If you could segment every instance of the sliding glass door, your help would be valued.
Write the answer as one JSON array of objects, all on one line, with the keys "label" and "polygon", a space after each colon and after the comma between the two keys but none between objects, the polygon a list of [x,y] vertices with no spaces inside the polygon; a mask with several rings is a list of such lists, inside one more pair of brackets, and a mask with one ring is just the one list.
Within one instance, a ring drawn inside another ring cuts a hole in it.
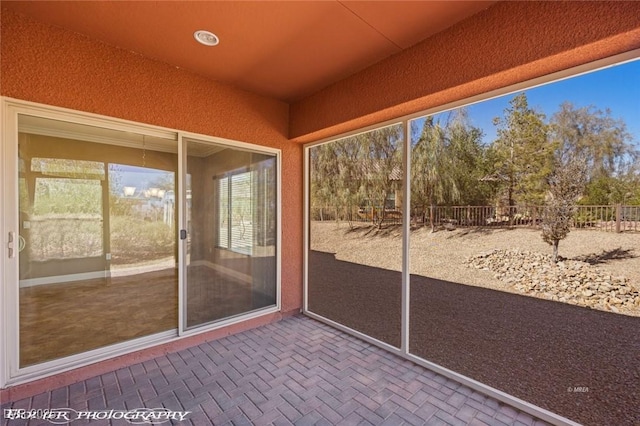
[{"label": "sliding glass door", "polygon": [[[3,216],[6,250],[0,291],[3,317],[9,320],[0,337],[6,348],[9,379],[44,374],[163,342],[181,335],[207,330],[278,310],[278,231],[278,151],[201,136],[197,140],[169,130],[27,106],[12,101],[5,104],[2,171]],[[0,386],[7,380],[0,375]]]},{"label": "sliding glass door", "polygon": [[174,193],[178,160],[175,136],[163,139],[25,115],[18,115],[19,230],[17,234],[19,266],[18,287],[19,309],[19,364],[21,368],[174,329],[177,322],[176,217],[170,195]]},{"label": "sliding glass door", "polygon": [[186,143],[186,200],[185,204],[186,236],[186,277],[184,289],[185,311],[184,325],[188,329],[276,305],[277,275],[276,271],[277,199],[277,163],[275,155],[236,149],[223,145],[211,144],[188,139]]}]

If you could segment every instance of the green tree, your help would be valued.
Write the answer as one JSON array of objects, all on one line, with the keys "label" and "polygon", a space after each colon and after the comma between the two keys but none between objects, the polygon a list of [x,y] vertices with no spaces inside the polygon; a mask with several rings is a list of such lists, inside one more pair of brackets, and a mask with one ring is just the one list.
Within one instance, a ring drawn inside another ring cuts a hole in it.
[{"label": "green tree", "polygon": [[612,118],[610,109],[599,110],[592,106],[577,108],[570,102],[565,102],[560,106],[560,110],[553,115],[551,121],[552,138],[558,143],[558,147],[563,156],[584,156],[589,170],[589,178],[596,176],[611,176],[625,168],[625,163],[633,156],[637,155],[631,143],[633,139],[627,130],[624,121]]},{"label": "green tree", "polygon": [[311,176],[310,183],[312,207],[320,208],[329,207],[335,208],[337,221],[342,217],[351,224],[351,213],[364,199],[362,164],[364,160],[366,147],[361,136],[355,136],[315,147],[310,151],[311,163]]},{"label": "green tree", "polygon": [[362,168],[362,164],[366,154],[366,147],[364,143],[364,139],[362,135],[356,136],[333,142],[338,167],[335,175],[328,178],[333,180],[333,186],[335,191],[334,198],[335,205],[345,214],[344,218],[348,220],[350,226],[352,226],[352,216],[354,212],[362,202],[366,196],[364,189],[364,178]]},{"label": "green tree", "polygon": [[638,152],[633,143],[633,138],[627,130],[625,121],[613,119],[610,109],[602,111],[592,106],[577,108],[569,102],[564,102],[553,116],[551,122],[551,135],[558,148],[559,152],[563,157],[580,156],[585,159],[588,169],[588,181],[581,204],[600,204],[621,203],[625,201],[628,193],[633,193],[637,183],[635,170],[638,162]]},{"label": "green tree", "polygon": [[592,178],[587,184],[582,198],[580,199],[579,204],[588,205],[634,204],[638,202],[640,191],[640,182],[637,176],[632,173],[612,177],[600,175]]},{"label": "green tree", "polygon": [[344,218],[350,221],[352,212],[366,202],[371,206],[373,222],[381,228],[386,216],[386,202],[397,189],[402,176],[401,135],[401,126],[390,126],[340,140],[316,147],[311,150],[311,182],[312,206],[318,207],[324,205],[335,206],[337,213],[344,212]]},{"label": "green tree", "polygon": [[482,143],[483,132],[480,128],[470,126],[466,109],[462,108],[455,111],[446,126],[447,154],[451,158],[452,168],[446,172],[451,173],[459,191],[458,203],[462,205],[483,205],[488,203],[492,196],[492,190],[489,184],[481,179],[489,173],[486,150]]},{"label": "green tree", "polygon": [[616,201],[626,205],[640,205],[640,156],[636,156],[635,161],[621,177],[621,179],[624,183],[623,190],[620,194],[622,197],[622,201]]},{"label": "green tree", "polygon": [[374,222],[378,228],[382,228],[387,212],[387,201],[394,192],[399,188],[399,184],[402,180],[402,126],[396,125],[374,130],[360,136],[365,149],[365,158],[363,162],[364,170],[364,191],[371,205],[375,209]]},{"label": "green tree", "polygon": [[549,126],[545,122],[545,115],[529,107],[525,92],[514,97],[510,102],[510,107],[506,109],[504,117],[496,117],[493,124],[497,126],[497,139],[491,146],[495,179],[501,181],[508,205],[513,207],[517,202],[538,203],[543,200],[546,186],[546,180],[553,170],[554,146],[548,139]]},{"label": "green tree", "polygon": [[451,203],[460,199],[460,191],[453,173],[454,167],[454,162],[448,147],[448,143],[446,135],[446,129],[441,126],[439,122],[434,122],[434,116],[426,118],[419,140],[413,145],[411,160],[411,178],[412,204],[424,213],[429,212],[430,224],[433,232],[435,229],[435,219],[434,210],[437,205],[443,203]]},{"label": "green tree", "polygon": [[310,150],[310,199],[311,207],[320,209],[321,215],[324,207],[329,206],[334,206],[337,192],[336,187],[336,177],[339,173],[338,161],[335,150],[335,145],[331,144],[325,144],[314,147]]}]

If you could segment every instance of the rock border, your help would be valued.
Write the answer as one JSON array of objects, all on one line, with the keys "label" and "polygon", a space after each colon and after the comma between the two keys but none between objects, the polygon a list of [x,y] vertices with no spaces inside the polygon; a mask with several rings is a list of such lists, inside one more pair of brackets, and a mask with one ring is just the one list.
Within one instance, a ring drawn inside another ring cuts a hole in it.
[{"label": "rock border", "polygon": [[489,271],[510,290],[521,294],[611,312],[640,316],[640,291],[624,277],[614,277],[597,267],[585,262],[565,259],[554,264],[550,255],[514,249],[502,249],[479,254],[469,258],[466,263],[468,267]]}]

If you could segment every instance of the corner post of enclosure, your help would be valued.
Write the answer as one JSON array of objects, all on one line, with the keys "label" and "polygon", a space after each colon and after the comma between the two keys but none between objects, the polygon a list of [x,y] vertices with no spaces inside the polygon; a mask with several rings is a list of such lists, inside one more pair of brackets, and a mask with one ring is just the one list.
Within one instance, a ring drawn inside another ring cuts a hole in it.
[{"label": "corner post of enclosure", "polygon": [[401,322],[401,350],[403,354],[409,354],[409,338],[410,284],[410,227],[411,219],[410,217],[411,193],[410,189],[411,143],[409,120],[405,119],[402,123],[403,145],[403,158],[402,215],[403,219],[402,224],[402,290],[401,313],[402,317]]},{"label": "corner post of enclosure", "polygon": [[303,149],[303,245],[302,249],[303,257],[303,295],[302,312],[307,314],[308,308],[308,265],[309,255],[308,251],[310,246],[309,242],[310,234],[309,227],[310,229],[310,193],[310,147],[306,146]]}]

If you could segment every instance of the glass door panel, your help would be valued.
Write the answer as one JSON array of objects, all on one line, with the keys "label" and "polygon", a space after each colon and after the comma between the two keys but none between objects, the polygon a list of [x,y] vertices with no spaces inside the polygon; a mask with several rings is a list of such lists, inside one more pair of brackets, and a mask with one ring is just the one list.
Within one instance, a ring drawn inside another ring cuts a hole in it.
[{"label": "glass door panel", "polygon": [[23,115],[19,115],[18,185],[19,189],[19,364],[21,368],[177,328],[176,218],[173,209],[173,198],[177,168],[176,139],[146,138],[142,135]]},{"label": "glass door panel", "polygon": [[192,328],[263,308],[276,305],[276,276],[277,156],[230,148],[226,146],[187,140],[186,195],[185,215],[187,234],[186,244],[185,321],[186,328]]}]

